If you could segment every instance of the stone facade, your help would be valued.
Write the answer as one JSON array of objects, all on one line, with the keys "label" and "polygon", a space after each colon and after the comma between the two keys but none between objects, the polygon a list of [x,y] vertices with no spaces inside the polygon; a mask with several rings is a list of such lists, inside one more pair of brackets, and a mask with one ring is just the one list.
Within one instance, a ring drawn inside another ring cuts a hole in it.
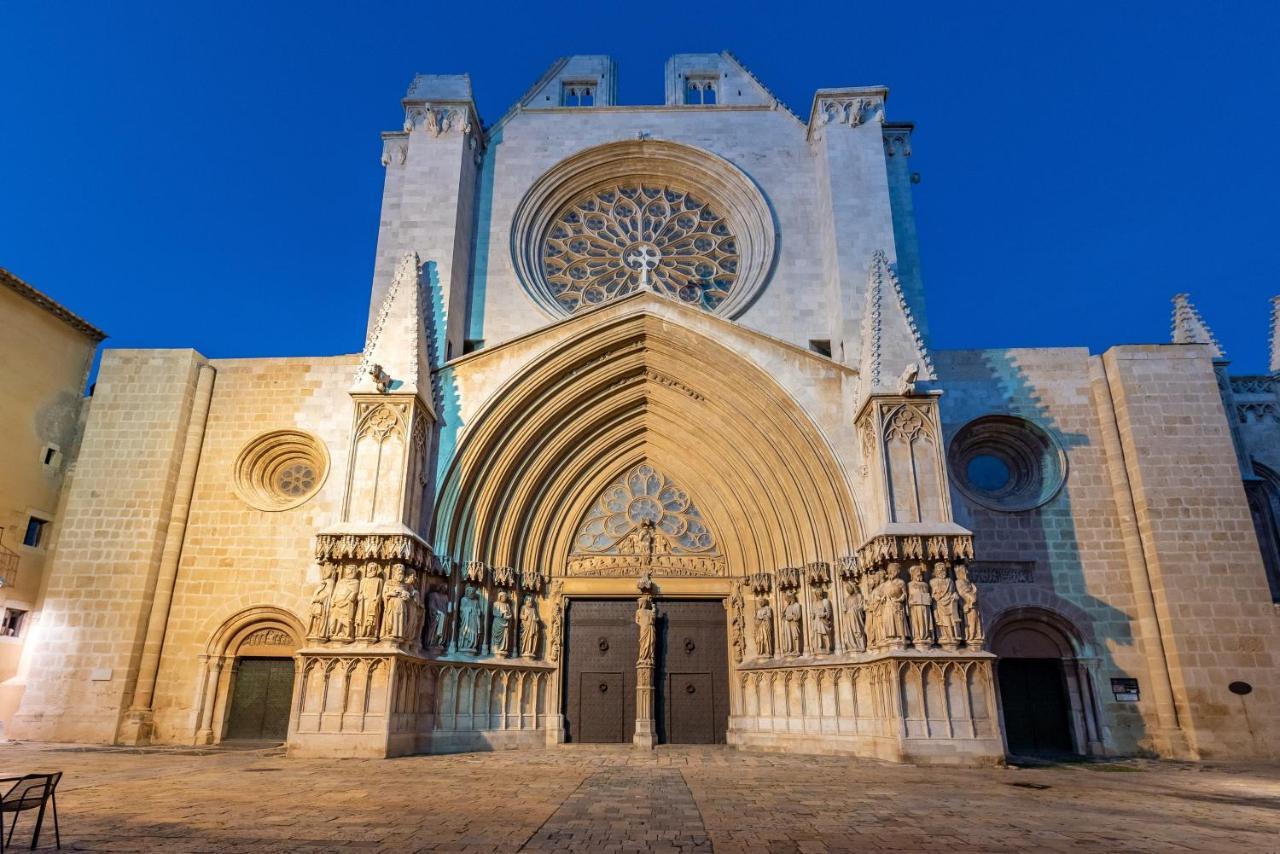
[{"label": "stone facade", "polygon": [[[481,123],[467,76],[416,76],[405,98],[404,127],[382,135],[386,179],[366,347],[361,354],[317,359],[209,360],[191,351],[113,351],[105,358],[56,562],[41,603],[43,640],[25,653],[30,679],[12,729],[21,737],[100,742],[206,743],[278,731],[293,755],[366,756],[543,746],[581,737],[584,714],[627,716],[615,739],[651,746],[727,675],[727,714],[706,730],[743,749],[832,752],[940,764],[996,763],[1009,751],[1214,757],[1274,755],[1280,728],[1274,569],[1280,567],[1277,393],[1273,376],[1230,378],[1222,351],[1185,296],[1176,303],[1174,344],[1083,350],[930,351],[910,191],[911,124],[887,122],[883,87],[820,89],[802,119],[729,54],[681,54],[667,63],[665,105],[617,105],[615,66],[606,56],[560,59],[499,122]],[[667,630],[654,602],[722,601],[725,666],[675,686],[673,660],[718,660]],[[641,597],[635,620],[588,636],[573,629],[576,601]],[[569,651],[597,643],[601,657],[623,636],[639,650],[609,697],[610,674],[572,670]],[[601,696],[579,707],[582,685]]]}]

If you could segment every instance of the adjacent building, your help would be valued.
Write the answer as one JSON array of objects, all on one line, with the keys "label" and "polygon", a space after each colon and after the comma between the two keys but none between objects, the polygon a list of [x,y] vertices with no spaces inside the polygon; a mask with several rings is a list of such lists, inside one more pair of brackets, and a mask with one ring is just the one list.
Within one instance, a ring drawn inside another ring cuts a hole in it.
[{"label": "adjacent building", "polygon": [[41,639],[26,652],[26,687],[12,729],[18,737],[108,743],[196,743],[275,738],[297,755],[356,756],[554,746],[563,742],[726,743],[742,749],[819,751],[932,763],[997,762],[1009,753],[1211,757],[1275,756],[1280,737],[1276,588],[1280,403],[1275,376],[1230,377],[1221,349],[1184,296],[1175,303],[1174,344],[943,352],[931,347],[912,203],[912,124],[890,119],[882,86],[819,89],[802,114],[793,113],[729,53],[672,56],[662,105],[617,104],[615,64],[603,55],[559,59],[499,121],[481,122],[467,75],[417,75],[403,99],[404,126],[381,136],[385,183],[365,349],[359,355],[213,360],[191,350],[106,352],[42,605]]},{"label": "adjacent building", "polygon": [[22,694],[17,674],[24,646],[35,636],[39,615],[37,605],[58,528],[59,497],[75,457],[81,432],[85,388],[96,349],[105,334],[6,270],[0,269],[0,408],[0,558],[0,737]]}]

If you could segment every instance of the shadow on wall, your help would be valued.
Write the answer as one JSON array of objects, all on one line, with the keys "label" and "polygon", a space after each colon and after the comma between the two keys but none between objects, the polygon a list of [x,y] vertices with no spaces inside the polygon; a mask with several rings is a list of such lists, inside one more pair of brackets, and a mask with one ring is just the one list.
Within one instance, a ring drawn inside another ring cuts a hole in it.
[{"label": "shadow on wall", "polygon": [[[1085,351],[1061,351],[1068,365],[1079,367],[1069,378],[1078,384],[1083,401],[1065,400],[1045,405],[1046,392],[1008,350],[938,352],[939,387],[944,390],[940,409],[948,448],[958,431],[973,419],[991,414],[1027,419],[1050,434],[1066,454],[1065,482],[1053,497],[1026,510],[991,509],[965,495],[954,483],[963,473],[952,470],[951,492],[956,521],[974,531],[977,570],[983,575],[981,607],[989,639],[997,639],[1002,631],[1041,623],[1045,634],[1064,636],[1075,649],[1075,659],[1062,661],[1075,751],[1091,754],[1151,753],[1154,749],[1136,704],[1110,700],[1110,678],[1137,676],[1120,668],[1113,654],[1129,648],[1132,660],[1141,660],[1129,615],[1090,594],[1081,553],[1077,513],[1095,512],[1104,518],[1115,518],[1102,446],[1086,433],[1073,431],[1055,415],[1055,408],[1079,427],[1096,421]],[[1089,500],[1084,492],[1096,483],[1104,484],[1105,517],[1100,510],[1076,510],[1073,495]],[[1120,530],[1100,525],[1090,537],[1111,536],[1116,540],[1114,551],[1122,551]],[[1015,698],[1002,699],[1002,713],[1009,714]],[[1062,383],[1060,369],[1041,381]]]},{"label": "shadow on wall", "polygon": [[452,457],[463,425],[460,413],[460,397],[457,390],[452,368],[444,367],[447,315],[436,263],[429,260],[423,267],[430,298],[429,313],[425,320],[433,366],[432,389],[432,402],[438,419],[431,451],[436,461],[436,465],[425,488],[429,500],[423,502],[422,530],[426,532],[429,540],[434,537],[434,520],[438,486]]}]

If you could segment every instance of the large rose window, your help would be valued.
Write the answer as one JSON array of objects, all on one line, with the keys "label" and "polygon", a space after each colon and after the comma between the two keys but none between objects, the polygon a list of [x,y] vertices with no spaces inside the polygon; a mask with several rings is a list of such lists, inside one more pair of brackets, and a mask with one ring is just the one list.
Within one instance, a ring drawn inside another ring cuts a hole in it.
[{"label": "large rose window", "polygon": [[556,303],[571,312],[648,287],[686,303],[714,311],[730,294],[738,275],[738,243],[717,208],[704,197],[668,186],[638,183],[600,188],[582,196],[565,207],[556,218],[543,245],[543,270]]},{"label": "large rose window", "polygon": [[575,537],[577,551],[591,553],[616,553],[620,542],[638,528],[650,526],[667,541],[674,552],[703,553],[715,550],[714,538],[688,494],[665,475],[647,463],[633,468],[606,487],[586,516]]}]

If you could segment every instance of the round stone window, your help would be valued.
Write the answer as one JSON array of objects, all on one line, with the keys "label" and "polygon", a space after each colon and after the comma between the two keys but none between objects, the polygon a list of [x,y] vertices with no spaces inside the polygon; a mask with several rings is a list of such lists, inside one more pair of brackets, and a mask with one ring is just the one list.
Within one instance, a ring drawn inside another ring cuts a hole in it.
[{"label": "round stone window", "polygon": [[774,261],[776,230],[767,201],[747,175],[723,158],[690,146],[655,139],[611,143],[586,150],[559,163],[536,181],[516,208],[512,226],[512,252],[518,277],[529,295],[553,316],[565,316],[646,289],[690,306],[734,318],[746,308],[764,285]]},{"label": "round stone window", "polygon": [[1053,436],[1034,422],[1013,416],[993,415],[976,419],[963,426],[951,440],[948,450],[950,476],[961,493],[979,505],[1000,511],[1013,512],[1029,510],[1047,503],[1062,487],[1066,474],[1066,456]]},{"label": "round stone window", "polygon": [[241,452],[235,464],[234,481],[236,493],[250,506],[263,511],[279,511],[298,506],[314,495],[322,485],[328,470],[328,456],[323,444],[316,438],[302,431],[280,430],[264,434],[251,441]]}]

